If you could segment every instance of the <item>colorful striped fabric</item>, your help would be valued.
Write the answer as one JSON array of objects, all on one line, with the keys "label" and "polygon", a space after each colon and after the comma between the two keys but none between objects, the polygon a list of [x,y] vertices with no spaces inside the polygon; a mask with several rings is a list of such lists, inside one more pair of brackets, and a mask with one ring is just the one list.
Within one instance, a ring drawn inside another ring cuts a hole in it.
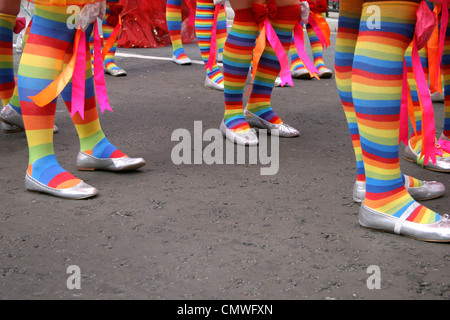
[{"label": "colorful striped fabric", "polygon": [[16,16],[9,15],[0,13],[0,98],[3,106],[6,106],[11,98],[15,87],[15,83],[13,63],[13,31],[15,24],[16,20]]},{"label": "colorful striped fabric", "polygon": [[[249,100],[247,105],[247,109],[261,118],[274,124],[282,124],[283,122],[273,110],[271,106],[271,96],[275,81],[281,69],[280,64],[274,50],[268,42],[259,62],[255,75]],[[276,16],[270,21],[279,39],[283,46],[286,53],[288,52],[291,44],[292,34],[293,29],[299,18],[300,14],[300,5],[291,5],[289,6],[282,6],[278,7]]]},{"label": "colorful striped fabric", "polygon": [[349,127],[353,148],[355,153],[357,169],[357,181],[365,182],[366,179],[362,154],[360,137],[358,127],[352,94],[352,70],[355,50],[359,29],[363,0],[351,1],[345,0],[341,2],[338,24],[338,34],[336,42],[335,57],[335,75],[338,92],[342,103],[346,119]]},{"label": "colorful striped fabric", "polygon": [[[214,19],[215,6],[213,0],[198,0],[196,9],[195,26],[197,39],[203,61],[207,63],[210,55],[211,41]],[[223,51],[224,41],[226,40],[227,32],[227,27],[225,10],[224,5],[221,5],[220,14],[217,21],[217,47]],[[223,84],[223,75],[216,63],[212,70],[208,69],[207,72],[207,76],[217,84]]]},{"label": "colorful striped fabric", "polygon": [[[52,188],[61,189],[69,188],[79,184],[80,180],[62,168],[55,157],[53,145],[53,125],[55,116],[56,100],[44,107],[37,106],[29,97],[37,94],[49,85],[61,72],[72,53],[72,44],[74,39],[75,31],[67,28],[66,22],[69,17],[65,7],[59,7],[36,5],[34,18],[29,37],[25,46],[19,68],[18,85],[23,117],[29,149],[29,164],[27,172],[31,177]],[[98,116],[95,106],[95,100],[90,55],[87,53],[86,62],[86,103],[87,107],[85,120],[80,119],[78,114],[73,118],[79,135],[81,148],[87,151],[96,149],[95,143],[101,146],[98,155],[104,155],[104,135],[99,128]],[[69,101],[70,85],[64,89],[64,97]],[[88,45],[85,50],[89,53]]]},{"label": "colorful striped fabric", "polygon": [[181,6],[183,0],[167,0],[166,13],[166,18],[173,51],[174,56],[178,59],[186,59],[188,58],[184,51],[184,46],[183,48],[181,33],[182,21]]},{"label": "colorful striped fabric", "polygon": [[254,48],[259,29],[254,20],[252,9],[235,10],[235,16],[233,24],[226,41],[223,53],[223,62],[225,110],[224,118],[226,127],[234,131],[241,130],[244,132],[251,130],[243,113],[243,99],[244,89],[249,72]]},{"label": "colorful striped fabric", "polygon": [[317,35],[314,30],[308,22],[306,28],[311,47],[315,67],[319,70],[319,74],[325,70],[328,69],[325,64],[323,58],[323,46]]},{"label": "colorful striped fabric", "polygon": [[[356,113],[366,175],[366,197],[363,203],[370,208],[398,218],[416,203],[405,189],[403,177],[400,171],[399,158],[399,127],[400,107],[403,73],[403,61],[405,52],[412,39],[415,25],[417,4],[410,2],[390,1],[388,2],[370,2],[363,5],[359,34],[354,56],[352,80],[352,95]],[[441,216],[419,204],[406,220],[418,223],[432,223],[439,220]],[[376,5],[380,13],[380,26],[376,28],[369,22],[373,12],[368,9],[370,5]]]},{"label": "colorful striped fabric", "polygon": [[[103,37],[105,42],[109,39],[115,28],[108,24],[107,20],[110,14],[111,14],[110,10],[110,6],[119,4],[120,0],[109,0],[105,3],[107,4],[106,9],[106,14],[102,24]],[[111,48],[106,55],[104,61],[104,67],[108,70],[122,70],[115,64],[115,56],[117,49],[118,41],[116,40]]]},{"label": "colorful striped fabric", "polygon": [[446,31],[444,47],[442,61],[442,72],[443,86],[445,99],[444,104],[445,102],[444,109],[444,124],[443,133],[446,137],[450,139],[450,24],[449,24]]}]

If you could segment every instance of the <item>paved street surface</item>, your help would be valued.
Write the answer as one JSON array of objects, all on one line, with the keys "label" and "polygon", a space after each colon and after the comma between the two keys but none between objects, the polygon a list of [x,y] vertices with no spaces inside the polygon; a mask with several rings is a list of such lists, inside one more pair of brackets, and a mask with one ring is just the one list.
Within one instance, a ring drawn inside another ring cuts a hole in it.
[{"label": "paved street surface", "polygon": [[[107,77],[107,84],[114,111],[101,115],[101,122],[109,140],[131,157],[145,157],[148,165],[133,173],[77,172],[75,162],[79,147],[77,136],[68,113],[59,101],[55,122],[61,130],[54,137],[56,155],[62,166],[100,190],[94,199],[73,201],[27,192],[24,188],[24,175],[29,160],[25,134],[0,134],[0,204],[0,299],[284,299],[450,299],[449,245],[428,243],[361,228],[358,223],[359,205],[352,202],[352,189],[356,174],[354,157],[348,130],[338,96],[334,78],[321,80],[295,80],[295,88],[274,88],[273,107],[284,121],[301,130],[301,137],[279,140],[279,171],[274,175],[260,175],[260,169],[268,166],[259,161],[255,164],[173,164],[171,150],[180,144],[170,138],[176,129],[186,129],[192,136],[192,160],[194,156],[194,121],[201,121],[202,132],[219,127],[224,112],[223,93],[204,88],[204,65],[179,66],[171,62],[171,49],[119,49],[117,63],[129,72],[126,78]],[[426,180],[440,180],[450,189],[449,176],[427,170],[401,159],[404,173]],[[450,213],[450,197],[446,196],[425,203],[437,212]],[[81,272],[80,289],[71,289],[67,285],[69,266],[77,266]],[[192,60],[201,61],[197,44],[188,44],[185,49]],[[438,132],[442,129],[443,104],[435,103]],[[325,61],[332,68],[334,55],[333,48],[326,50]],[[377,273],[370,270],[379,270],[381,278],[371,281]],[[381,289],[371,289],[369,284],[381,284]],[[210,142],[205,141],[199,150],[206,149]],[[332,46],[337,37],[332,34]]]}]

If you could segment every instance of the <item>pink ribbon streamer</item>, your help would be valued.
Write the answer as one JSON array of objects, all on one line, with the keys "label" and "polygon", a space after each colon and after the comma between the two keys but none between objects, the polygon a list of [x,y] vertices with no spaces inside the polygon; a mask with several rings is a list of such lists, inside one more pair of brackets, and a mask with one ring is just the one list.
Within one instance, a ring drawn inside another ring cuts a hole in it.
[{"label": "pink ribbon streamer", "polygon": [[304,37],[303,28],[301,22],[297,22],[297,23],[294,27],[294,40],[297,51],[303,63],[308,70],[312,76],[316,76],[317,78],[318,71],[314,64],[311,61],[307,53],[306,53]]},{"label": "pink ribbon streamer", "polygon": [[292,88],[294,85],[293,80],[290,71],[289,60],[283,47],[275,31],[270,23],[268,18],[264,23],[266,31],[266,35],[267,39],[273,48],[278,59],[281,67],[280,73],[280,77],[282,82],[281,85],[289,84]]},{"label": "pink ribbon streamer", "polygon": [[221,6],[221,4],[217,4],[215,7],[213,26],[211,38],[210,49],[209,57],[204,70],[208,70],[212,71],[216,63],[217,55],[217,24],[218,16]]},{"label": "pink ribbon streamer", "polygon": [[424,133],[425,137],[422,146],[422,150],[420,158],[424,157],[424,164],[426,165],[429,161],[431,159],[433,163],[436,163],[436,156],[435,137],[436,133],[433,107],[427,83],[423,69],[415,40],[413,40],[412,63],[419,96],[423,106],[423,126],[425,129]]},{"label": "pink ribbon streamer", "polygon": [[185,0],[186,3],[190,10],[188,21],[188,26],[193,27],[195,26],[195,11],[190,1],[191,0]]},{"label": "pink ribbon streamer", "polygon": [[102,115],[106,110],[113,111],[109,102],[106,86],[105,75],[104,76],[101,42],[98,25],[98,21],[96,21],[94,28],[94,78],[96,94]]},{"label": "pink ribbon streamer", "polygon": [[450,141],[445,140],[441,139],[437,141],[437,154],[442,157],[443,156],[443,152],[441,151],[444,151],[448,153],[450,153]]},{"label": "pink ribbon streamer", "polygon": [[84,121],[85,97],[85,92],[86,70],[86,32],[82,31],[80,37],[78,41],[74,46],[74,53],[73,53],[76,57],[73,76],[72,79],[72,91],[71,114],[72,117],[78,112]]},{"label": "pink ribbon streamer", "polygon": [[403,142],[406,145],[408,145],[409,134],[408,125],[408,100],[409,88],[407,70],[406,60],[404,58],[403,65],[403,72],[402,93],[401,102],[400,117],[399,138],[399,142]]}]

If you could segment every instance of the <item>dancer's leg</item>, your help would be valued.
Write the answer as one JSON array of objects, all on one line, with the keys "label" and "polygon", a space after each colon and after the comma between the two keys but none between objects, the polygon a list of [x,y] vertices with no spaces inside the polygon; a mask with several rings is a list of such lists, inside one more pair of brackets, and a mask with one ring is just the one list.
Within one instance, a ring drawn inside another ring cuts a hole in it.
[{"label": "dancer's leg", "polygon": [[[53,146],[53,127],[56,105],[56,100],[44,107],[37,106],[29,97],[37,94],[45,88],[56,78],[63,68],[64,57],[67,50],[74,41],[74,31],[69,30],[66,26],[67,18],[64,7],[57,7],[36,5],[35,14],[29,37],[24,49],[19,69],[18,85],[23,117],[29,149],[29,164],[27,172],[27,181],[31,181],[38,185],[42,185],[44,189],[53,190],[71,190],[81,185],[81,180],[75,177],[60,166],[55,156]],[[95,194],[96,190],[89,189],[85,196],[91,196]],[[33,186],[27,185],[28,190],[33,190]],[[50,35],[59,34],[57,39]]]},{"label": "dancer's leg", "polygon": [[[284,124],[283,122],[273,110],[271,106],[271,96],[275,80],[281,69],[280,64],[274,50],[268,42],[256,70],[250,97],[246,109],[261,119],[274,125]],[[274,29],[287,54],[291,44],[292,31],[300,16],[300,5],[296,5],[282,6],[278,6],[276,16],[271,22]],[[287,136],[298,136],[299,132],[294,129],[297,132],[288,132]],[[280,135],[285,135],[280,132]]]},{"label": "dancer's leg", "polygon": [[243,97],[245,84],[247,79],[251,63],[254,46],[259,30],[258,26],[254,20],[251,8],[244,9],[235,9],[235,16],[233,24],[225,44],[223,56],[224,56],[224,82],[225,110],[224,119],[226,127],[233,131],[241,130],[245,132],[251,130],[243,113]]},{"label": "dancer's leg", "polygon": [[7,105],[13,94],[15,85],[13,59],[13,32],[16,21],[17,14],[19,13],[20,7],[20,0],[0,0],[0,98],[3,106]]},{"label": "dancer's leg", "polygon": [[[207,63],[210,57],[211,41],[214,19],[215,6],[213,0],[197,0],[195,26],[198,43],[203,61]],[[216,63],[212,68],[206,70],[207,81],[205,85],[212,88],[223,89],[223,75]]]},{"label": "dancer's leg", "polygon": [[323,46],[316,33],[310,24],[307,24],[306,28],[311,47],[312,52],[313,54],[314,64],[318,71],[319,77],[324,78],[328,78],[332,76],[332,72],[325,64],[323,57]]},{"label": "dancer's leg", "polygon": [[167,0],[166,14],[166,18],[173,51],[173,61],[178,64],[182,65],[191,64],[191,61],[185,53],[183,47],[181,34],[182,20],[181,6],[183,0]]},{"label": "dancer's leg", "polygon": [[[114,76],[125,76],[127,75],[126,71],[119,67],[117,65],[115,61],[115,56],[117,49],[118,44],[118,40],[116,40],[111,48],[108,52],[105,57],[104,64],[105,72]],[[103,37],[105,42],[109,39],[115,28],[115,26],[109,24],[108,20],[111,15],[111,10],[115,5],[119,5],[120,0],[109,0],[105,3],[107,4],[106,9],[106,14],[102,24]]]},{"label": "dancer's leg", "polygon": [[[363,7],[359,34],[355,51],[352,80],[352,92],[357,118],[365,167],[367,187],[366,196],[360,212],[360,223],[365,226],[394,232],[425,240],[450,240],[450,234],[448,229],[437,231],[429,225],[439,221],[446,226],[447,222],[442,221],[439,215],[413,200],[404,186],[399,163],[399,122],[403,67],[403,56],[413,36],[416,16],[417,4],[411,2],[389,1],[365,3]],[[368,5],[376,5],[380,10],[380,29],[370,29],[367,22],[371,15]]]}]

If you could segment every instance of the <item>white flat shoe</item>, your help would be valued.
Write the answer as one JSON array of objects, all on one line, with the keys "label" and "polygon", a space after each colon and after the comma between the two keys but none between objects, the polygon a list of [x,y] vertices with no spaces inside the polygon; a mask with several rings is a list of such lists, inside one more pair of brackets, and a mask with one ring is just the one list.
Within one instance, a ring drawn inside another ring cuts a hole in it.
[{"label": "white flat shoe", "polygon": [[[413,199],[420,201],[429,200],[437,198],[442,196],[445,192],[446,188],[442,183],[434,181],[422,181],[423,185],[420,187],[410,187],[410,177],[404,174],[405,180],[405,187]],[[353,191],[353,200],[356,202],[361,203],[364,201],[366,192],[366,183],[359,181],[355,181]]]},{"label": "white flat shoe", "polygon": [[207,88],[214,89],[220,91],[224,91],[224,86],[222,82],[222,84],[218,84],[216,83],[207,76],[206,75],[204,86]]},{"label": "white flat shoe", "polygon": [[278,135],[281,137],[289,138],[294,137],[298,137],[300,134],[299,130],[296,129],[289,125],[284,123],[282,124],[274,124],[259,117],[251,112],[245,107],[244,114],[246,119],[250,126],[260,129],[265,129],[270,130],[270,134]]},{"label": "white flat shoe", "polygon": [[82,181],[77,185],[73,187],[65,189],[55,189],[41,183],[35,179],[30,176],[26,172],[25,181],[25,189],[31,192],[42,193],[50,195],[61,198],[76,200],[89,198],[94,196],[97,194],[98,190]]},{"label": "white flat shoe", "polygon": [[239,145],[250,146],[254,146],[258,145],[259,141],[256,131],[253,129],[249,130],[251,131],[243,132],[239,132],[233,131],[227,128],[225,124],[225,121],[223,120],[220,125],[219,129],[224,137],[225,137],[232,142],[237,144]]},{"label": "white flat shoe", "polygon": [[172,59],[174,63],[175,63],[179,65],[190,65],[192,63],[191,59],[187,58],[181,59],[177,59],[175,55],[173,55]]}]

